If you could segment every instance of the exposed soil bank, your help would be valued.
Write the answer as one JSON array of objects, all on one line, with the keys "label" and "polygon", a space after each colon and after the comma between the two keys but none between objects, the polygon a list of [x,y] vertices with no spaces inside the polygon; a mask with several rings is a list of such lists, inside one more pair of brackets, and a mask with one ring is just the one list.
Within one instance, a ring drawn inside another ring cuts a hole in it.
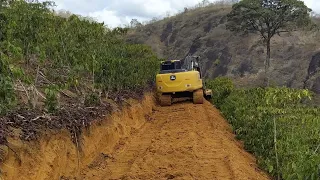
[{"label": "exposed soil bank", "polygon": [[[10,143],[14,145],[14,149],[18,154],[19,158],[16,158],[15,154],[10,150],[7,160],[0,166],[4,180],[30,179],[53,180],[57,180],[63,177],[74,177],[79,175],[80,170],[91,164],[94,159],[102,153],[107,154],[111,153],[117,144],[124,138],[128,137],[146,123],[147,119],[148,119],[146,115],[151,114],[154,103],[153,96],[149,94],[145,96],[144,100],[140,103],[136,101],[129,102],[132,106],[124,109],[120,112],[115,112],[110,116],[101,122],[94,125],[83,136],[82,152],[78,153],[76,146],[71,142],[70,135],[67,131],[53,134],[51,132],[41,138],[38,142],[22,143],[20,140],[10,139]],[[20,157],[21,163],[18,161]]]},{"label": "exposed soil bank", "polygon": [[259,170],[252,155],[244,151],[240,143],[236,141],[227,122],[220,116],[219,111],[208,102],[202,105],[195,105],[189,102],[176,104],[170,107],[160,107],[155,105],[151,95],[146,95],[143,103],[132,102],[132,106],[125,109],[121,112],[115,113],[100,124],[92,126],[89,133],[84,135],[83,151],[80,155],[67,132],[43,137],[40,141],[22,145],[18,143],[18,153],[21,158],[21,165],[17,160],[12,152],[9,153],[9,158],[1,167],[5,180],[14,179],[116,179],[243,179],[268,179],[267,175]]}]

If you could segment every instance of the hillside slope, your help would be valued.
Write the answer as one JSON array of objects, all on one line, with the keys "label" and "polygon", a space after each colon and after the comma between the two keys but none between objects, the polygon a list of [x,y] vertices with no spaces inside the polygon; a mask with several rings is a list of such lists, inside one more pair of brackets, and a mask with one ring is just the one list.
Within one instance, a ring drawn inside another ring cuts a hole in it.
[{"label": "hillside slope", "polygon": [[[218,76],[228,76],[234,79],[239,86],[257,86],[262,85],[264,73],[264,60],[266,56],[266,51],[258,35],[241,36],[232,33],[226,29],[225,24],[227,19],[226,16],[231,10],[231,6],[227,5],[210,5],[210,6],[194,9],[163,20],[154,22],[137,28],[128,35],[127,40],[129,42],[149,44],[157,54],[162,57],[168,59],[182,59],[189,54],[201,56],[205,70],[205,76],[209,78],[214,78]],[[315,74],[320,65],[320,43],[319,45],[320,35],[318,32],[295,32],[291,34],[282,34],[281,37],[277,36],[273,38],[271,48],[271,83],[275,85],[286,86],[296,88],[303,88],[305,80],[308,88],[320,93],[320,74],[307,78],[308,74]]]},{"label": "hillside slope", "polygon": [[41,3],[37,1],[33,2],[19,1],[14,1],[5,1],[0,5],[1,13],[0,21],[3,25],[0,31],[1,36],[0,45],[0,145],[6,145],[8,137],[14,134],[12,129],[19,129],[18,135],[25,141],[37,140],[44,130],[53,130],[58,131],[67,129],[71,132],[74,140],[82,133],[82,128],[90,126],[91,121],[112,111],[109,100],[113,100],[122,105],[129,98],[139,99],[145,91],[149,91],[158,67],[158,59],[148,46],[143,45],[129,44],[122,41],[125,30],[121,29],[112,30],[107,28],[101,23],[95,22],[73,14],[66,18],[58,16],[50,9],[54,6],[48,2]]}]

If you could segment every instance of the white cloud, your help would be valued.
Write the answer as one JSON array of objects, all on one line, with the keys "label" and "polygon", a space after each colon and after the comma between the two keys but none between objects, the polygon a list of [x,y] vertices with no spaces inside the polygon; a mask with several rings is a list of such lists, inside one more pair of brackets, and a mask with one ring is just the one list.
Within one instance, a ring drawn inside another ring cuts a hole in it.
[{"label": "white cloud", "polygon": [[129,24],[132,19],[137,19],[141,22],[146,21],[154,17],[160,17],[164,16],[168,12],[176,14],[177,10],[170,1],[150,0],[123,0],[121,1],[115,1],[109,5],[109,6],[102,10],[91,13],[88,13],[88,15],[97,18],[100,22],[104,21],[107,24],[112,28],[118,26],[125,25]]},{"label": "white cloud", "polygon": [[117,26],[118,25],[123,24],[123,18],[117,16],[115,12],[113,11],[105,10],[101,10],[103,11],[99,11],[93,12],[88,14],[88,16],[93,17],[98,20],[98,21],[103,22],[111,28],[113,28]]},{"label": "white cloud", "polygon": [[99,22],[105,22],[105,26],[106,24],[109,28],[113,28],[121,26],[129,25],[130,21],[133,19],[138,19],[143,22],[148,20],[148,18],[133,16],[119,16],[118,17],[117,12],[105,9],[101,11],[97,11],[92,13],[88,13],[88,16],[95,18]]},{"label": "white cloud", "polygon": [[183,10],[183,8],[189,6],[193,6],[203,0],[54,0],[56,5],[55,10],[66,10],[71,12],[77,14],[84,16],[90,16],[96,19],[100,22],[103,22],[111,28],[124,25],[130,23],[131,19],[137,19],[142,22],[152,19],[154,17],[163,17],[168,13],[172,14],[176,13],[180,10]]},{"label": "white cloud", "polygon": [[[64,9],[83,16],[90,16],[96,18],[99,22],[103,22],[110,27],[114,27],[119,26],[130,23],[131,19],[137,19],[142,22],[148,20],[152,19],[154,17],[161,17],[165,16],[168,11],[170,14],[174,14],[180,11],[182,11],[184,7],[188,7],[193,6],[202,1],[203,0],[54,0],[57,5],[56,9]],[[316,12],[320,14],[320,5],[319,0],[304,0],[305,4]],[[215,0],[210,0],[210,2],[217,1]]]},{"label": "white cloud", "polygon": [[[64,9],[72,12],[76,14],[84,14],[88,13],[93,12],[104,9],[108,4],[108,1],[100,0],[51,0],[54,1],[56,3],[57,7],[56,9]],[[46,0],[41,0],[44,1]]]}]

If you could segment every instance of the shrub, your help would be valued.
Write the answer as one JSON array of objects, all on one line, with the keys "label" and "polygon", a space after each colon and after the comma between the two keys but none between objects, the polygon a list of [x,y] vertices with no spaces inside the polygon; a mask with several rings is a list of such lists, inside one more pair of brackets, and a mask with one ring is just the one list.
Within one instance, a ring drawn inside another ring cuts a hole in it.
[{"label": "shrub", "polygon": [[252,89],[237,89],[232,91],[228,97],[222,96],[223,100],[220,108],[223,114],[232,125],[235,133],[238,138],[244,141],[245,148],[250,152],[256,155],[260,166],[274,176],[278,176],[283,179],[315,179],[319,177],[320,169],[320,154],[319,150],[320,142],[319,136],[320,132],[320,109],[308,107],[301,104],[301,99],[307,98],[311,98],[311,93],[306,90],[299,90],[287,88],[254,88]]},{"label": "shrub", "polygon": [[94,92],[91,93],[85,96],[85,100],[84,102],[85,106],[95,106],[100,105],[100,97],[98,93]]},{"label": "shrub", "polygon": [[14,91],[13,82],[11,78],[0,74],[0,115],[3,115],[10,109],[15,105],[16,99],[15,93]]},{"label": "shrub", "polygon": [[206,84],[207,88],[212,89],[213,93],[212,99],[213,103],[214,104],[219,108],[224,102],[224,101],[230,94],[234,89],[234,85],[232,81],[228,78],[224,77],[219,77],[212,80],[210,80],[206,81]]},{"label": "shrub", "polygon": [[56,111],[58,107],[59,104],[57,96],[58,96],[58,87],[55,85],[52,85],[48,86],[45,90],[45,95],[46,99],[45,102],[45,106],[47,110],[47,111],[51,113]]}]

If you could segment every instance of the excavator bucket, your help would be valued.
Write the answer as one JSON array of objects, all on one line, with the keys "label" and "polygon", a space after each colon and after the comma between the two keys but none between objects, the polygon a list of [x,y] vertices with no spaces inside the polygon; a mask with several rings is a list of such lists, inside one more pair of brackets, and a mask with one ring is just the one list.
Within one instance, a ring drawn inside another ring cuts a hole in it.
[{"label": "excavator bucket", "polygon": [[211,99],[212,97],[212,90],[210,89],[205,89],[204,91],[204,95],[207,100]]}]

